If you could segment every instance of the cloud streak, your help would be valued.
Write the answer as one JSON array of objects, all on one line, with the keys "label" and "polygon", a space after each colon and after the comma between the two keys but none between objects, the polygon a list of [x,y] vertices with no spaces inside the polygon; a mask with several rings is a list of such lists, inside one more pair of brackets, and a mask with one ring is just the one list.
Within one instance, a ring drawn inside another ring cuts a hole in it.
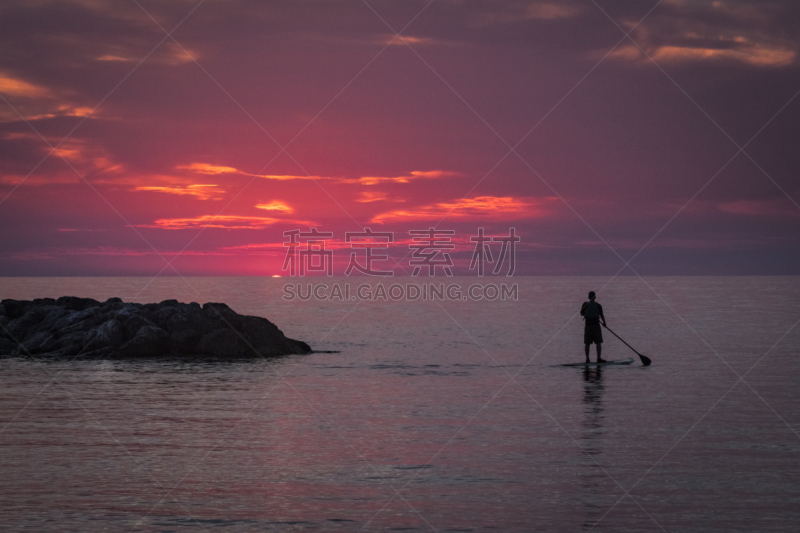
[{"label": "cloud streak", "polygon": [[260,175],[258,176],[265,179],[282,181],[301,180],[320,180],[331,181],[343,184],[356,184],[369,186],[388,183],[393,183],[406,184],[415,180],[428,179],[436,179],[461,176],[459,172],[439,170],[433,170],[429,171],[412,171],[407,174],[396,176],[362,176],[358,178],[351,178],[324,176],[282,175]]},{"label": "cloud streak", "polygon": [[[750,3],[727,0],[699,1],[672,0],[664,2],[663,8],[658,10],[634,31],[635,40],[654,60],[669,64],[738,64],[756,68],[783,67],[795,64],[798,54],[798,44],[795,32],[786,33],[770,29],[784,17],[792,18],[798,15],[787,8],[789,4],[765,3],[761,9]],[[649,61],[638,47],[628,41],[608,55],[612,59],[644,65]],[[632,19],[625,21],[625,25],[632,26],[636,22]]]},{"label": "cloud streak", "polygon": [[196,217],[159,219],[148,225],[137,225],[136,227],[172,230],[178,230],[198,228],[234,229],[245,230],[263,229],[276,224],[285,224],[308,227],[315,225],[312,221],[307,221],[284,219],[269,217],[263,217],[228,215],[203,215]]},{"label": "cloud streak", "polygon": [[403,210],[395,210],[379,214],[373,217],[371,222],[378,223],[384,223],[423,220],[421,221],[435,221],[442,218],[468,220],[507,220],[544,217],[553,212],[553,204],[558,198],[524,198],[485,196],[473,197],[426,205],[411,209]]},{"label": "cloud streak", "polygon": [[93,111],[90,107],[72,102],[64,97],[63,92],[30,82],[6,72],[0,71],[0,91],[13,105],[15,109],[10,109],[5,105],[0,106],[0,122],[17,122],[21,120],[34,121],[59,117],[86,117]]},{"label": "cloud streak", "polygon": [[217,184],[190,184],[185,186],[137,186],[132,190],[139,191],[144,191],[155,192],[185,196],[191,196],[201,200],[220,200],[220,194],[225,193]]}]

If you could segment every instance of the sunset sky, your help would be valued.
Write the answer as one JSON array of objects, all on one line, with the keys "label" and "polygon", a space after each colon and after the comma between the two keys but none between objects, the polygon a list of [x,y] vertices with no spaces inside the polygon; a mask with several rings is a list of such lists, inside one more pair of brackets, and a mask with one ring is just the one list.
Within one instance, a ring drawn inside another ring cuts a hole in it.
[{"label": "sunset sky", "polygon": [[499,237],[514,227],[518,236],[516,274],[613,275],[628,262],[641,275],[800,274],[800,2],[713,0],[417,1],[97,0],[3,0],[0,15],[0,275],[282,275],[287,230],[333,232],[325,247],[334,250],[334,275],[344,272],[351,251],[345,232],[394,232],[391,260],[374,266],[408,275],[410,230],[453,230],[455,273],[466,274],[478,228]]}]

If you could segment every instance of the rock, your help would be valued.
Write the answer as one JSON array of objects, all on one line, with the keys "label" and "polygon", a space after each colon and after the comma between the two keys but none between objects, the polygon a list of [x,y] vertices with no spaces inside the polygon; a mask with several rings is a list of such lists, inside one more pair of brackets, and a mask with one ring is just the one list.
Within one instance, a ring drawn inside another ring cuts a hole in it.
[{"label": "rock", "polygon": [[180,354],[185,354],[198,353],[197,346],[201,339],[201,335],[197,331],[189,329],[180,329],[182,330],[173,331],[170,335],[169,345],[171,353]]},{"label": "rock", "polygon": [[63,309],[63,313],[59,319],[53,324],[53,328],[57,330],[63,330],[72,327],[80,327],[86,324],[86,321],[97,316],[99,309],[97,308],[89,308],[80,311]]},{"label": "rock", "polygon": [[5,338],[0,338],[0,356],[10,355],[14,354],[17,349],[19,348],[18,344],[12,341]]},{"label": "rock", "polygon": [[239,315],[224,303],[186,304],[171,300],[151,304],[125,303],[119,298],[110,298],[103,303],[88,298],[62,297],[57,299],[45,298],[28,301],[2,300],[0,307],[0,357],[9,355],[107,359],[177,356],[196,358],[252,358],[311,353],[311,348],[305,343],[287,338],[274,324],[262,317]]},{"label": "rock", "polygon": [[169,306],[167,307],[163,307],[152,313],[150,317],[150,320],[159,327],[164,328],[167,326],[167,323],[172,316],[181,312],[180,308],[173,306]]},{"label": "rock", "polygon": [[47,344],[40,347],[35,354],[45,354],[53,352],[63,352],[69,355],[76,356],[82,353],[87,346],[89,340],[87,331],[78,330],[59,335],[63,332],[57,332],[53,334],[52,341]]},{"label": "rock", "polygon": [[[69,310],[82,311],[87,308],[96,306],[100,303],[90,298],[82,298],[67,296],[58,299],[53,302],[65,309]],[[35,303],[38,300],[34,300]]]},{"label": "rock", "polygon": [[249,347],[240,334],[229,328],[221,328],[213,331],[203,336],[200,341],[197,347],[198,352],[205,355],[217,358],[239,358],[247,356],[257,357],[259,354],[247,352]]},{"label": "rock", "polygon": [[52,338],[52,334],[46,330],[40,330],[29,336],[21,343],[22,352],[29,353],[37,353],[41,347],[47,343]]},{"label": "rock", "polygon": [[48,307],[43,306],[39,307],[35,307],[21,316],[9,322],[6,327],[8,331],[7,335],[13,340],[20,342],[33,335],[38,330],[37,326],[44,321],[47,316],[49,311]]},{"label": "rock", "polygon": [[166,331],[156,326],[148,325],[140,328],[132,339],[126,342],[116,350],[121,357],[130,358],[149,358],[161,356],[169,353],[169,335]]},{"label": "rock", "polygon": [[93,350],[109,347],[114,348],[123,343],[124,339],[123,325],[115,318],[105,322],[96,329],[90,344]]},{"label": "rock", "polygon": [[134,314],[126,317],[125,318],[123,329],[125,340],[130,340],[134,338],[137,333],[142,327],[149,326],[156,326],[152,322],[143,316]]}]

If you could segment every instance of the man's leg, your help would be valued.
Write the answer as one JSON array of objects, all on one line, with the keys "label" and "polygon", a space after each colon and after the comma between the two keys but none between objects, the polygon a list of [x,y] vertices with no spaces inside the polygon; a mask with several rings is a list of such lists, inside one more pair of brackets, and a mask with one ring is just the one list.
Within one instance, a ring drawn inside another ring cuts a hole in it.
[{"label": "man's leg", "polygon": [[585,351],[586,361],[584,362],[590,362],[589,354],[590,350],[590,344],[585,344]]},{"label": "man's leg", "polygon": [[605,362],[601,357],[602,345],[601,343],[596,343],[597,357],[597,361],[598,363]]}]

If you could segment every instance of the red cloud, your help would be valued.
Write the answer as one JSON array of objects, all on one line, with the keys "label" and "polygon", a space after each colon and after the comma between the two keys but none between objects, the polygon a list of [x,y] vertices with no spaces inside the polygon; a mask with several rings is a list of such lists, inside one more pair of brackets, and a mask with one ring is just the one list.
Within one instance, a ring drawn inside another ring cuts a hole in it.
[{"label": "red cloud", "polygon": [[176,168],[180,170],[188,170],[197,173],[209,175],[230,174],[228,173],[250,175],[233,167],[217,165],[213,165],[205,163],[190,163],[192,164],[176,166]]},{"label": "red cloud", "polygon": [[279,223],[290,224],[302,226],[313,226],[315,222],[283,219],[268,217],[261,217],[226,215],[204,215],[199,217],[187,218],[161,219],[156,220],[152,225],[139,225],[136,227],[141,227],[165,229],[173,230],[205,227],[227,229],[263,229],[274,224]]},{"label": "red cloud", "polygon": [[140,191],[149,191],[180,195],[187,195],[196,197],[197,199],[204,200],[212,199],[217,200],[222,199],[216,195],[225,192],[215,184],[190,184],[185,186],[138,186],[133,190]]},{"label": "red cloud", "polygon": [[374,185],[382,183],[408,183],[413,180],[420,179],[432,179],[456,176],[461,176],[458,172],[439,170],[432,170],[430,171],[412,171],[406,175],[394,176],[364,176],[357,178],[351,178],[324,176],[296,175],[260,175],[259,177],[266,179],[283,181],[294,180],[330,180],[338,183],[349,184]]},{"label": "red cloud", "polygon": [[410,220],[432,220],[446,217],[451,219],[455,218],[462,219],[479,218],[483,220],[490,219],[513,219],[543,217],[549,213],[549,204],[557,198],[524,198],[485,196],[474,197],[422,206],[416,209],[402,210],[396,210],[379,214],[372,218],[371,222],[380,223]]},{"label": "red cloud", "polygon": [[295,210],[291,206],[281,201],[276,200],[269,203],[265,203],[257,204],[255,207],[259,209],[271,211],[277,211],[291,213]]}]

